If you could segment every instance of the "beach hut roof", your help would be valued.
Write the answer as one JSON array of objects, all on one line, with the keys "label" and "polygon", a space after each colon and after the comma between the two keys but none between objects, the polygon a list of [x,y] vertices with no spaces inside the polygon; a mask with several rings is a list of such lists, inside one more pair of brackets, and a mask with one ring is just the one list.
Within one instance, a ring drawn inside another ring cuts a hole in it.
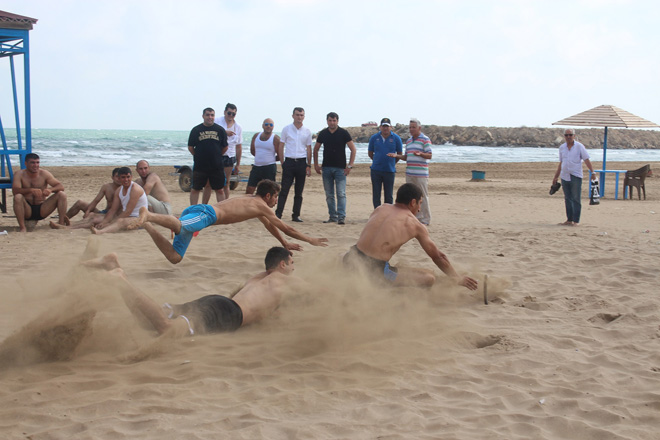
[{"label": "beach hut roof", "polygon": [[624,127],[628,128],[637,127],[660,127],[659,125],[630,113],[617,107],[610,105],[602,105],[553,123],[552,125],[579,126],[617,127]]},{"label": "beach hut roof", "polygon": [[0,28],[10,29],[14,29],[31,30],[38,20],[34,18],[19,15],[11,13],[4,11],[0,11]]}]

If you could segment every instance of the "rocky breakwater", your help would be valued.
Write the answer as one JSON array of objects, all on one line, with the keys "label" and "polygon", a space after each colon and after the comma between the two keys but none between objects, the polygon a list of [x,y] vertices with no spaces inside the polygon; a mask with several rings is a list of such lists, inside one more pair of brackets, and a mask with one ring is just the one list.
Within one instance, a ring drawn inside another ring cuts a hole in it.
[{"label": "rocky breakwater", "polygon": [[[424,125],[422,130],[431,140],[434,145],[450,144],[460,146],[525,147],[557,148],[564,140],[563,134],[566,127],[560,128],[508,127],[471,127]],[[654,130],[632,129],[608,128],[608,148],[617,149],[660,149],[660,131]],[[604,128],[585,128],[575,127],[578,140],[588,148],[602,148],[604,133]],[[378,127],[347,127],[355,142],[368,143],[370,136],[377,132]],[[409,136],[408,125],[396,124],[393,130],[405,141]]]}]

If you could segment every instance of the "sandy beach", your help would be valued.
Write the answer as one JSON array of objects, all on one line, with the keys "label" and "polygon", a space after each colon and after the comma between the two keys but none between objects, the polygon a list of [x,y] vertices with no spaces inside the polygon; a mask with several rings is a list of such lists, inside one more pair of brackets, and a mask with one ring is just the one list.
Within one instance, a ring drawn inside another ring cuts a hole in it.
[{"label": "sandy beach", "polygon": [[[135,363],[125,356],[154,339],[155,333],[136,324],[107,274],[78,266],[91,233],[86,230],[51,230],[44,220],[29,234],[18,234],[9,196],[9,212],[0,216],[0,259],[2,270],[0,335],[0,437],[4,439],[400,439],[658,439],[660,422],[660,301],[658,285],[660,256],[660,183],[656,177],[646,179],[647,200],[614,198],[612,175],[600,205],[589,206],[585,184],[581,226],[557,226],[565,220],[563,194],[547,194],[557,163],[505,163],[497,164],[432,164],[430,186],[432,215],[431,237],[459,271],[482,281],[488,275],[488,305],[484,304],[482,287],[476,293],[454,285],[435,267],[439,281],[430,289],[386,290],[341,272],[337,257],[355,243],[372,209],[368,165],[358,165],[349,177],[347,225],[322,224],[328,218],[321,177],[313,173],[305,189],[301,224],[294,225],[307,235],[329,238],[326,249],[303,243],[304,251],[295,253],[296,273],[320,289],[284,303],[276,315],[231,334],[196,336],[175,341]],[[178,266],[167,263],[144,230],[98,236],[99,255],[115,251],[130,281],[159,302],[185,302],[207,294],[228,295],[249,277],[262,270],[266,249],[279,243],[255,220],[233,225],[208,228],[192,241],[184,260]],[[78,199],[90,201],[109,178],[112,167],[46,167],[64,184],[70,205]],[[406,244],[392,261],[394,265],[435,268],[416,242]],[[169,189],[177,215],[188,205],[188,194],[181,191],[170,167],[154,167]],[[608,163],[608,169],[635,169],[647,163]],[[471,170],[486,171],[486,181],[471,182]],[[394,188],[406,180],[401,165]],[[283,218],[290,221],[292,192]],[[24,327],[41,315],[40,326]],[[231,197],[244,193],[242,182]]]}]

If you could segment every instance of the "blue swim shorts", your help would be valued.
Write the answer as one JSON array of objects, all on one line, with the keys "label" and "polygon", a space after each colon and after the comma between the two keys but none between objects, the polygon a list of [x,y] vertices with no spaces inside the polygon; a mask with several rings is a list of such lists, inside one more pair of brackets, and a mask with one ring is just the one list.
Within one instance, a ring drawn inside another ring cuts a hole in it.
[{"label": "blue swim shorts", "polygon": [[193,233],[212,225],[217,221],[216,213],[212,205],[199,204],[190,206],[183,211],[179,219],[181,223],[181,231],[175,237],[172,244],[175,251],[182,257],[183,257],[193,237]]}]

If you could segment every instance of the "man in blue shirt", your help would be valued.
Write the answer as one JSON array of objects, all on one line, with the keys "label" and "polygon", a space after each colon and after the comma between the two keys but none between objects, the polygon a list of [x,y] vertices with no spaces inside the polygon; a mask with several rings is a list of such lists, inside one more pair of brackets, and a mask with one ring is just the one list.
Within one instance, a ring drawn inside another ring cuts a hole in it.
[{"label": "man in blue shirt", "polygon": [[402,142],[400,137],[391,131],[392,125],[389,118],[382,118],[380,125],[380,132],[373,135],[369,141],[368,152],[369,156],[373,161],[371,167],[372,195],[374,209],[381,205],[381,191],[384,190],[384,202],[388,204],[393,204],[393,189],[396,171],[395,166],[398,160],[394,157],[389,156],[389,154],[402,154]]}]

